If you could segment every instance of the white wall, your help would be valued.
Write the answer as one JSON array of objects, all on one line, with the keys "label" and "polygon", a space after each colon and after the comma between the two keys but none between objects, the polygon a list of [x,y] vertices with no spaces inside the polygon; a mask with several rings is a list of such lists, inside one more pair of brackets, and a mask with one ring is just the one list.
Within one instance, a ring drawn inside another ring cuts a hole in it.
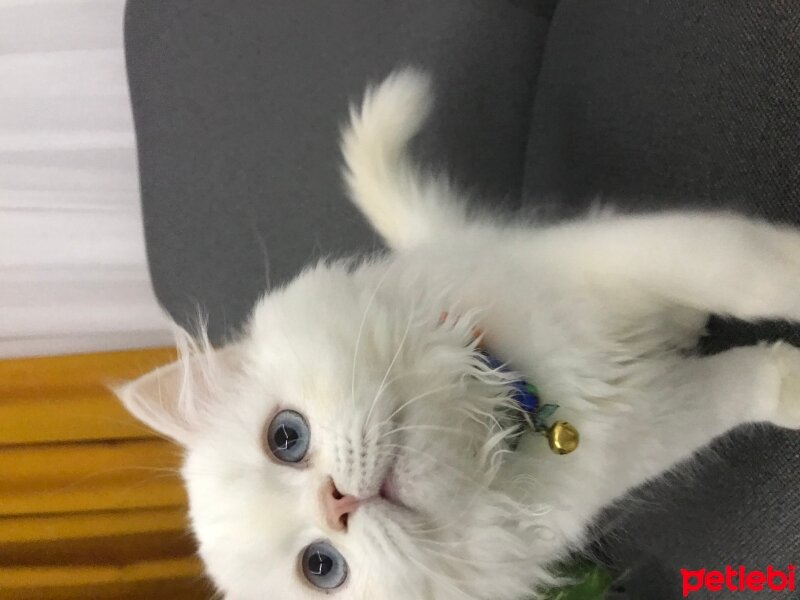
[{"label": "white wall", "polygon": [[0,357],[70,353],[162,345],[171,342],[167,321],[154,298],[147,270],[139,200],[134,138],[122,49],[123,0],[0,0]]}]

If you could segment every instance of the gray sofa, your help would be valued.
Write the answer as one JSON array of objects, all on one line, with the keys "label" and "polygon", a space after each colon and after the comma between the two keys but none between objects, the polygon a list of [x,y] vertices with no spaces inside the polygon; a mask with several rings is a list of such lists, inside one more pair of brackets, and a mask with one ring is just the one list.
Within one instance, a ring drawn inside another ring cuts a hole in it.
[{"label": "gray sofa", "polygon": [[[635,212],[681,206],[724,208],[800,224],[800,4],[792,0],[729,1],[725,0],[390,0],[359,2],[352,0],[170,0],[129,0],[126,24],[127,58],[137,133],[148,256],[158,298],[178,322],[190,322],[200,305],[209,315],[211,336],[218,341],[240,324],[265,286],[280,284],[315,257],[369,251],[379,245],[344,196],[339,178],[338,131],[349,101],[357,99],[367,81],[379,79],[397,65],[414,64],[432,70],[439,89],[438,110],[416,149],[419,159],[448,169],[463,186],[508,210],[533,207],[546,219],[576,216],[598,199]],[[681,598],[679,568],[785,565],[800,561],[800,434],[764,426],[734,431],[701,455],[701,468],[690,479],[678,472],[638,491],[597,521],[593,544],[586,550],[617,574],[619,596],[653,600]],[[800,329],[779,323],[748,325],[713,318],[700,351],[710,352],[763,339],[785,338],[800,345]],[[725,597],[697,592],[692,598]]]}]

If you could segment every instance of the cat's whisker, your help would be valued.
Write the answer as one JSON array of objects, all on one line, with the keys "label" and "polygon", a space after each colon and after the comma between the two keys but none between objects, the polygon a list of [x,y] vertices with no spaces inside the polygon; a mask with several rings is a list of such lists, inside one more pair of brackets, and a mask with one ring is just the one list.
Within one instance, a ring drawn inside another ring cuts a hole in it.
[{"label": "cat's whisker", "polygon": [[[487,491],[484,489],[480,489],[476,486],[473,490],[468,502],[464,503],[459,512],[450,516],[450,519],[443,521],[435,527],[417,528],[410,528],[410,532],[421,534],[429,534],[446,532],[462,522],[462,519],[469,511],[478,497],[479,493]],[[456,501],[454,495],[451,500],[451,504]]]},{"label": "cat's whisker", "polygon": [[[464,474],[450,466],[435,459],[431,459],[438,465],[447,468],[453,471],[458,478],[462,478],[467,484],[472,484],[476,488],[480,488],[481,484],[470,479]],[[398,458],[402,456],[402,453],[392,452],[381,452],[381,456],[384,457]],[[450,502],[455,502],[457,498],[452,497]]]},{"label": "cat's whisker", "polygon": [[[432,389],[413,397],[402,404],[379,423],[376,425],[379,427],[389,422],[394,418],[402,411],[412,404],[424,398],[447,390],[462,385],[459,383],[452,384],[449,384]],[[368,433],[372,433],[374,428]]]},{"label": "cat's whisker", "polygon": [[422,430],[452,433],[460,435],[469,436],[469,433],[464,431],[465,430],[452,427],[425,425],[404,425],[384,432],[379,436],[379,440],[389,436],[403,431]]},{"label": "cat's whisker", "polygon": [[376,298],[379,291],[391,270],[394,263],[389,262],[385,271],[376,285],[370,296],[362,317],[356,339],[352,364],[351,385],[351,401],[354,407],[356,395],[355,389],[356,371],[357,360],[361,341],[369,312]]},{"label": "cat's whisker", "polygon": [[[437,465],[455,473],[459,477],[481,488],[486,486],[482,483],[471,478],[466,474],[454,467],[419,449],[400,444],[382,444],[378,451],[380,451],[385,448],[395,448],[401,451],[406,451],[415,452],[434,462]],[[402,453],[398,453],[393,456],[401,457]]]},{"label": "cat's whisker", "polygon": [[212,594],[209,598],[209,600],[226,600],[225,597],[225,593],[220,590],[218,590],[212,593]]},{"label": "cat's whisker", "polygon": [[460,510],[457,514],[453,515],[450,519],[443,521],[438,525],[434,527],[414,528],[409,528],[407,532],[411,535],[415,534],[424,535],[428,535],[445,533],[450,531],[462,522],[462,517],[468,512],[465,510]]},{"label": "cat's whisker", "polygon": [[[418,453],[432,460],[437,464],[455,471],[461,475],[466,477],[467,476],[451,465],[444,463],[421,450],[407,445],[395,443],[381,443],[379,450],[383,448],[396,448]],[[486,445],[488,449],[485,448],[481,451],[488,456],[490,453],[505,452],[505,449],[495,447],[505,438],[506,432],[499,432],[496,437],[498,441],[490,439]],[[497,473],[494,470],[490,470],[485,474],[487,481],[491,481]],[[475,483],[484,487],[489,484],[480,483],[472,480]]]},{"label": "cat's whisker", "polygon": [[386,383],[391,371],[400,355],[407,339],[414,317],[415,310],[413,305],[412,305],[407,323],[397,349],[392,359],[389,364],[385,374],[373,399],[372,403],[362,426],[364,428],[368,427],[370,421],[375,407],[379,398],[385,389]]},{"label": "cat's whisker", "polygon": [[[393,554],[402,557],[407,553],[395,536],[389,532],[386,521],[380,524],[381,531],[384,535],[378,540],[378,545],[381,546],[385,553],[391,555]],[[405,584],[406,589],[410,591],[409,597],[413,597],[414,586],[404,569],[400,571]],[[371,598],[367,600],[373,600]]]},{"label": "cat's whisker", "polygon": [[[257,221],[252,214],[250,214],[247,223],[261,252],[264,262],[264,275],[265,285],[263,293],[267,294],[271,292],[272,288],[271,275],[270,273],[271,265],[267,248],[264,238],[255,225]],[[250,213],[249,205],[244,205],[248,207],[246,212]]]},{"label": "cat's whisker", "polygon": [[446,576],[440,573],[433,571],[429,566],[414,558],[413,554],[409,553],[406,558],[427,574],[441,585],[449,589],[465,600],[477,600],[475,596],[466,592],[460,587],[455,584],[459,583],[466,583],[465,579],[458,579],[450,575]]},{"label": "cat's whisker", "polygon": [[431,548],[431,546],[437,546],[436,541],[423,538],[415,538],[415,542],[420,546],[430,549],[430,553],[439,558],[445,558],[451,562],[455,562],[469,566],[477,566],[480,564],[486,565],[486,561],[477,561],[472,559],[466,558],[462,555],[457,555],[444,552],[436,548]]},{"label": "cat's whisker", "polygon": [[320,429],[329,433],[336,438],[340,438],[345,437],[345,433],[337,430],[320,422],[315,422],[314,426]]},{"label": "cat's whisker", "polygon": [[[384,400],[387,398],[382,394],[392,384],[404,378],[416,376],[420,373],[427,372],[426,368],[419,367],[412,369],[406,369],[387,380],[380,394],[376,394],[380,400]],[[364,435],[365,439],[374,434],[375,430],[388,423],[396,415],[393,412],[390,416],[373,425],[367,429]],[[366,419],[364,424],[366,426]]]}]

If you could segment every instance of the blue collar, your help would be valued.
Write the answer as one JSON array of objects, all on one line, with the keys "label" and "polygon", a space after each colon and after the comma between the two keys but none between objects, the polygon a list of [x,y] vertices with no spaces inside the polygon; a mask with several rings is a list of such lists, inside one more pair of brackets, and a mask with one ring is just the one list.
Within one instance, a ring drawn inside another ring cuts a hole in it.
[{"label": "blue collar", "polygon": [[[521,378],[508,382],[512,390],[512,396],[522,410],[529,414],[529,422],[534,432],[546,434],[552,445],[553,437],[559,435],[558,431],[553,429],[553,425],[548,424],[548,420],[552,417],[559,407],[557,404],[543,403],[536,386]],[[488,353],[484,347],[479,349],[487,365],[491,368],[504,373],[512,372],[507,365]],[[568,426],[573,432],[575,428],[566,423],[556,422],[561,428]]]},{"label": "blue collar", "polygon": [[[540,398],[536,387],[523,379],[517,379],[509,383],[513,390],[513,398],[523,410],[535,416],[540,406]],[[485,349],[481,349],[481,352],[487,365],[497,371],[506,373],[510,372],[506,365],[488,353]]]}]

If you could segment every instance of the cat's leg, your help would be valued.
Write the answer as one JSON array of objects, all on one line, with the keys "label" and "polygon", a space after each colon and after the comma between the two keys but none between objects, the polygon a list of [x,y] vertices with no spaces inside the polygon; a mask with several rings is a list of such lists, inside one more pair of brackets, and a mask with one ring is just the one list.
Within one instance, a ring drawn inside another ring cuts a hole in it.
[{"label": "cat's leg", "polygon": [[776,344],[737,348],[713,356],[688,358],[680,361],[675,368],[654,378],[630,412],[620,416],[619,435],[608,439],[607,465],[603,477],[611,485],[623,484],[620,493],[656,476],[689,457],[712,440],[739,425],[750,422],[767,422],[794,429],[800,429],[800,349],[787,344]]},{"label": "cat's leg", "polygon": [[[702,312],[728,315],[747,320],[770,318],[800,320],[800,231],[725,213],[667,213],[617,217],[570,223],[541,231],[532,243],[531,254],[546,256],[566,272],[579,273],[587,281],[611,295],[611,300],[633,317],[637,301],[642,308],[649,302],[688,307]],[[625,306],[629,298],[632,306]]]},{"label": "cat's leg", "polygon": [[542,517],[542,525],[556,533],[552,538],[555,549],[584,544],[587,525],[605,508],[631,491],[673,469],[690,479],[693,471],[685,462],[714,439],[743,424],[768,422],[800,430],[800,349],[784,344],[736,348],[713,356],[656,360],[641,364],[641,370],[627,381],[618,383],[620,396],[626,406],[621,410],[619,404],[610,404],[592,409],[561,407],[557,414],[575,425],[580,433],[580,444],[574,452],[564,456],[552,454],[541,436],[524,436],[516,452],[531,459],[513,463],[507,477],[512,481],[530,482],[531,487],[521,486],[524,501],[555,508]]}]

